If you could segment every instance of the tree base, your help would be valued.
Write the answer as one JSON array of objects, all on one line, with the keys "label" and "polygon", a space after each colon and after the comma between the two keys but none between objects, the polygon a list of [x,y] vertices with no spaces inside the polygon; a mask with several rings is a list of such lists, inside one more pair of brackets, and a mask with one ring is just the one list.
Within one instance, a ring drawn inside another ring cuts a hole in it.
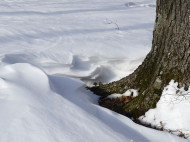
[{"label": "tree base", "polygon": [[[107,108],[114,111],[124,115],[128,117],[133,117],[134,119],[138,119],[138,117],[144,115],[146,111],[147,111],[151,108],[155,108],[158,101],[159,101],[160,97],[160,95],[153,95],[148,91],[144,91],[144,93],[140,92],[140,94],[136,97],[135,98],[130,100],[131,101],[125,101],[125,99],[123,98],[109,99],[106,97],[114,93],[118,93],[117,90],[118,90],[117,87],[113,88],[111,86],[113,85],[107,84],[104,85],[87,88],[92,91],[94,93],[100,96],[101,96],[99,100],[99,105]],[[120,89],[120,93],[123,93],[129,89]],[[112,84],[116,83],[118,82],[114,82]]]}]

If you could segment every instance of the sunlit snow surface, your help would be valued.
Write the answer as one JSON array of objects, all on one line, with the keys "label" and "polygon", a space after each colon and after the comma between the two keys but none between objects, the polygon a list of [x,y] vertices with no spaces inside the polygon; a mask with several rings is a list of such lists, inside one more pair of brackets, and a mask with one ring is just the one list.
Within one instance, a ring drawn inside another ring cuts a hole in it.
[{"label": "sunlit snow surface", "polygon": [[135,0],[133,1],[113,0],[30,0],[0,0],[0,105],[0,142],[102,142],[106,141],[113,142],[124,142],[128,141],[133,142],[179,142],[186,141],[166,132],[160,132],[137,125],[127,118],[97,105],[97,97],[85,89],[85,83],[89,83],[96,81],[107,82],[115,80],[125,76],[130,73],[138,66],[149,51],[151,46],[152,34],[155,12],[155,1],[149,0]]},{"label": "sunlit snow surface", "polygon": [[[83,79],[107,82],[118,79],[132,72],[142,61],[145,55],[149,52],[151,45],[152,33],[154,22],[155,8],[151,6],[156,4],[150,0],[142,1],[142,0],[133,2],[120,0],[115,1],[113,0],[73,0],[68,1],[64,0],[48,0],[44,1],[36,0],[5,0],[0,2],[0,56],[3,62],[11,64],[24,62],[33,64],[43,69],[50,74],[63,74]],[[118,31],[117,28],[116,23],[119,27]]]},{"label": "sunlit snow surface", "polygon": [[157,127],[162,128],[171,132],[178,135],[183,134],[186,138],[190,139],[190,123],[189,119],[190,111],[190,88],[186,90],[185,90],[183,86],[182,88],[178,88],[178,83],[173,80],[169,83],[169,85],[164,88],[162,95],[155,109],[150,109],[145,115],[140,117],[140,119],[143,123],[147,123]]}]

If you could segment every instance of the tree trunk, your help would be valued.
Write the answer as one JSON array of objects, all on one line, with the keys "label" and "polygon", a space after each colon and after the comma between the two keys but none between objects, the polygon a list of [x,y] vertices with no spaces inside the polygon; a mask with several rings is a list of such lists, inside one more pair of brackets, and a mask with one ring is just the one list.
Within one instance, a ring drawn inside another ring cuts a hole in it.
[{"label": "tree trunk", "polygon": [[[132,116],[136,118],[144,114],[148,110],[155,107],[161,95],[163,89],[172,79],[179,82],[179,87],[185,87],[190,86],[190,22],[190,0],[157,0],[156,18],[154,31],[153,36],[152,49],[143,62],[132,74],[118,81],[103,85],[102,84],[96,87],[89,88],[96,94],[102,96],[99,101],[100,105],[104,106],[118,112],[123,114]],[[133,89],[131,88],[139,90],[139,96],[127,103],[117,106],[113,103],[106,104],[105,97],[111,94],[116,93],[123,93],[129,89]]]}]

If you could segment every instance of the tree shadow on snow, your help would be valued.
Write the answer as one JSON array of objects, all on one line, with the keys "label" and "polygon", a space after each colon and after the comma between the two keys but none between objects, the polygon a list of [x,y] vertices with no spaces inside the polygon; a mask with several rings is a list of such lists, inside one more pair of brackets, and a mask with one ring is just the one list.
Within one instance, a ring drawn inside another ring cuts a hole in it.
[{"label": "tree shadow on snow", "polygon": [[[58,30],[53,30],[45,32],[41,31],[37,31],[39,32],[33,34],[21,33],[13,35],[5,36],[0,36],[0,42],[3,43],[8,43],[12,41],[12,42],[19,41],[31,42],[32,39],[42,39],[51,38],[64,37],[78,35],[85,35],[89,34],[100,33],[108,32],[119,31],[114,28],[110,28],[92,29],[81,29],[63,30],[64,31]],[[151,29],[153,28],[153,24],[151,23],[143,23],[141,24],[133,25],[124,27],[120,27],[120,31],[126,31],[124,32],[135,30],[137,30],[144,29],[142,30]]]}]

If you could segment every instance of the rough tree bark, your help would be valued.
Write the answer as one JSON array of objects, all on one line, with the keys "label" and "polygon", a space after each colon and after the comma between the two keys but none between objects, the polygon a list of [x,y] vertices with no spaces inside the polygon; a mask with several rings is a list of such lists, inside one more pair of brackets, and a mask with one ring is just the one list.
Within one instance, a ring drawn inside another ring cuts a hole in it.
[{"label": "rough tree bark", "polygon": [[[100,105],[107,107],[113,110],[123,114],[132,116],[136,118],[145,113],[149,109],[155,107],[161,95],[163,88],[173,79],[179,83],[179,87],[185,87],[190,86],[190,22],[190,0],[157,0],[157,4],[155,26],[153,33],[152,49],[151,50],[143,62],[133,73],[126,77],[118,81],[103,85],[101,84],[98,86],[90,88],[90,90],[99,95],[102,96],[99,101]],[[116,93],[123,93],[131,88],[139,90],[139,96],[129,102],[116,107],[114,103],[114,105],[107,105],[105,101],[105,97],[111,94]]]}]

